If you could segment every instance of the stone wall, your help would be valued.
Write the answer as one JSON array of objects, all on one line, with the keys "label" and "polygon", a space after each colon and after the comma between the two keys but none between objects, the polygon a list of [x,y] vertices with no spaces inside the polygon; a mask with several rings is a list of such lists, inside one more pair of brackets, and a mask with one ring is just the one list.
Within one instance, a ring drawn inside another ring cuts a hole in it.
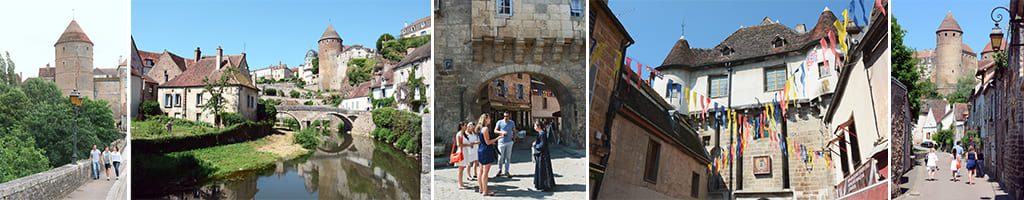
[{"label": "stone wall", "polygon": [[[88,181],[92,180],[91,162],[86,158],[77,162],[77,165],[73,164],[68,164],[42,172],[34,174],[0,184],[0,199],[7,200],[32,199],[60,199],[73,192]],[[122,139],[111,143],[124,149],[125,144]]]},{"label": "stone wall", "polygon": [[[707,176],[707,167],[695,158],[680,146],[664,140],[643,128],[627,116],[618,113],[612,123],[611,131],[618,134],[611,134],[611,151],[607,166],[607,171],[603,177],[601,189],[598,194],[600,198],[611,199],[705,199],[708,193]],[[654,182],[644,180],[645,164],[648,158],[647,153],[650,140],[660,144],[659,152],[657,178]],[[695,172],[698,177],[698,187],[696,195],[692,194],[692,179]]]},{"label": "stone wall", "polygon": [[902,176],[913,167],[913,160],[909,159],[913,151],[910,144],[912,139],[911,134],[911,120],[909,112],[909,101],[907,97],[907,91],[904,85],[892,78],[891,91],[891,101],[892,111],[890,120],[892,124],[891,158],[891,174],[890,178],[891,182],[890,191],[892,198],[899,194],[900,190],[899,186],[902,182]]}]

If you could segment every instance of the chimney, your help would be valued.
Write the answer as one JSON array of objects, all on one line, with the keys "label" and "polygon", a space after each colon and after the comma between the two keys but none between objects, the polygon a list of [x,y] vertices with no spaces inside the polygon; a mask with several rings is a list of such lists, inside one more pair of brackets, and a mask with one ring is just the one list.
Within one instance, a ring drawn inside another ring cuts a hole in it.
[{"label": "chimney", "polygon": [[221,47],[219,45],[216,50],[217,51],[216,58],[216,64],[218,69],[220,69],[221,66],[222,68],[223,56],[223,52]]},{"label": "chimney", "polygon": [[197,47],[195,51],[195,54],[194,61],[198,62],[201,58],[201,52],[199,47]]},{"label": "chimney", "polygon": [[799,34],[803,34],[806,33],[806,28],[805,24],[797,24],[795,27],[795,29]]}]

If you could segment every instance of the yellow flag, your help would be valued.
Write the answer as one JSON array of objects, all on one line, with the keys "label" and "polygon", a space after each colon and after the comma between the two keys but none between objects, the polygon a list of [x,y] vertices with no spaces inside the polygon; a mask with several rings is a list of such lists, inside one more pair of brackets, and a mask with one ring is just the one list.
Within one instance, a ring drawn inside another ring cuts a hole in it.
[{"label": "yellow flag", "polygon": [[[596,64],[595,62],[603,53],[604,49],[606,45],[603,43],[598,43],[597,49],[595,53],[594,51],[594,55],[592,55],[590,65],[592,66]],[[618,67],[616,67],[616,72],[618,69]]]},{"label": "yellow flag", "polygon": [[620,51],[618,50],[613,49],[615,52],[617,54],[615,63],[613,63],[615,66],[615,71],[613,71],[613,74],[617,72],[621,66],[623,57],[624,57]]},{"label": "yellow flag", "polygon": [[686,100],[685,108],[686,108],[685,112],[689,113],[691,107],[690,106],[690,92],[689,88],[684,88],[684,93]]},{"label": "yellow flag", "polygon": [[849,21],[849,14],[847,8],[843,10],[842,14],[844,18],[842,21],[838,20],[834,22],[837,29],[837,34],[838,38],[837,39],[840,45],[840,48],[844,54],[847,52],[847,46],[845,42],[845,38],[847,34],[846,29],[846,25]]}]

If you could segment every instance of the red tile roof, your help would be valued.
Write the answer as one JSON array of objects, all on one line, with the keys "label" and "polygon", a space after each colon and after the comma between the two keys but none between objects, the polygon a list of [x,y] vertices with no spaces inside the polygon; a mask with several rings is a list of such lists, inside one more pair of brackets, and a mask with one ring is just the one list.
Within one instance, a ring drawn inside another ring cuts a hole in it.
[{"label": "red tile roof", "polygon": [[968,107],[967,109],[967,104],[961,103],[955,103],[953,113],[955,117],[954,120],[957,121],[966,121],[967,117]]},{"label": "red tile roof", "polygon": [[138,76],[142,78],[146,83],[157,84],[157,82],[148,76],[146,75],[141,74],[140,72],[133,68],[132,70],[131,68],[131,72],[133,76]]},{"label": "red tile roof", "polygon": [[940,25],[940,26],[937,31],[937,32],[942,31],[955,31],[963,33],[962,32],[962,31],[956,20],[950,11],[947,14]]},{"label": "red tile roof", "polygon": [[921,50],[923,51],[918,51],[914,53],[914,56],[917,58],[929,58],[933,56],[934,50]]},{"label": "red tile roof", "polygon": [[[982,52],[983,53],[989,52],[993,52],[992,44],[991,40],[989,40]],[[1001,47],[1008,47],[1005,39],[1003,39],[1001,43]]]},{"label": "red tile roof", "polygon": [[371,81],[367,81],[360,84],[350,91],[348,95],[346,95],[346,98],[350,98],[365,97],[370,93],[370,86],[372,85]]},{"label": "red tile roof", "polygon": [[416,48],[400,61],[396,66],[404,66],[414,62],[419,61],[423,59],[427,59],[431,56],[432,42],[427,42],[427,43]]},{"label": "red tile roof", "polygon": [[[141,61],[144,61],[148,59],[151,60],[153,60],[154,64],[158,62],[162,54],[162,53],[151,52],[140,50],[138,50],[138,51]],[[144,66],[147,67],[153,67],[151,66]],[[145,63],[142,64],[145,65]]]},{"label": "red tile roof", "polygon": [[963,50],[973,54],[977,54],[969,47],[970,46],[964,43],[960,43],[962,44],[962,48]]},{"label": "red tile roof", "polygon": [[68,42],[85,42],[90,44],[94,44],[91,41],[78,24],[75,20],[72,20],[55,44],[58,44]]},{"label": "red tile roof", "polygon": [[55,77],[55,67],[50,67],[49,66],[45,67],[39,68],[38,77]]},{"label": "red tile roof", "polygon": [[329,39],[342,39],[335,30],[333,26],[329,24],[329,25],[325,31],[320,39],[320,40]]},{"label": "red tile roof", "polygon": [[[186,70],[180,75],[160,86],[161,87],[184,87],[203,86],[207,84],[203,82],[203,78],[207,78],[211,81],[219,80],[225,69],[220,69],[216,63],[216,56],[203,56],[202,59]],[[256,89],[256,88],[248,78],[243,73],[236,73],[234,78],[230,79],[229,83],[233,85],[239,85]],[[244,55],[230,55],[226,56],[223,56],[224,59],[221,64],[226,67],[237,67],[239,63],[243,62],[245,59]]]}]

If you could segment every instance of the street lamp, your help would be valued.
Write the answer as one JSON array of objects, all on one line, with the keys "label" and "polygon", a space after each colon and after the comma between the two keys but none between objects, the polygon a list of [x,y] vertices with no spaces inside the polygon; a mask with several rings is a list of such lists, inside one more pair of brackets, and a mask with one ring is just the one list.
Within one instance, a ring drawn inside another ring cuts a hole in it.
[{"label": "street lamp", "polygon": [[[995,26],[990,34],[990,41],[992,45],[993,51],[999,51],[1003,40],[1003,34],[1002,29],[997,25],[1002,21],[1003,17],[1001,13],[996,15],[996,11],[1000,9],[1004,10],[1009,13],[1010,12],[1007,8],[1003,7],[996,7],[991,11],[990,16],[995,23]],[[1015,20],[1011,19],[1011,26]]]},{"label": "street lamp", "polygon": [[74,139],[72,160],[72,164],[78,165],[77,164],[78,157],[77,154],[77,141],[78,119],[78,112],[82,102],[80,93],[75,89],[70,93],[69,98],[70,96],[70,101],[74,107],[75,113],[75,120]]}]

